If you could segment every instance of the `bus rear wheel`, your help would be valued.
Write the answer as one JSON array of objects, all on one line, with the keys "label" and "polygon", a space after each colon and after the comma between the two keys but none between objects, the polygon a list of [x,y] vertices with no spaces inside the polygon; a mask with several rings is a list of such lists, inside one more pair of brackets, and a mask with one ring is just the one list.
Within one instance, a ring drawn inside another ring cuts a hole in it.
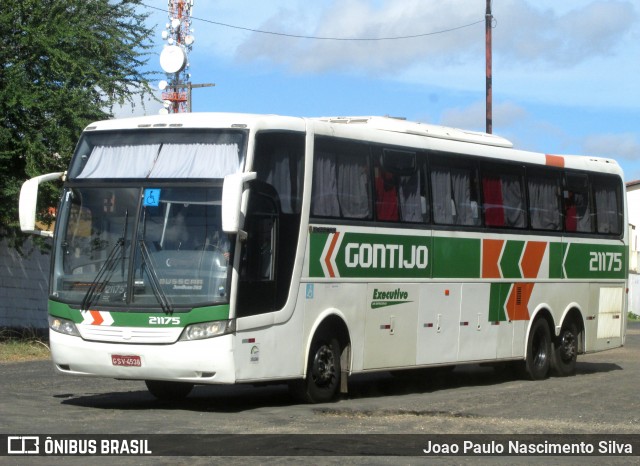
[{"label": "bus rear wheel", "polygon": [[190,383],[165,381],[145,380],[145,383],[149,392],[155,397],[161,400],[169,401],[176,400],[180,400],[186,398],[192,390],[194,385]]},{"label": "bus rear wheel", "polygon": [[532,380],[541,380],[548,377],[552,358],[551,335],[549,327],[545,319],[539,318],[533,324],[531,328],[527,345],[527,350],[525,364],[526,375]]},{"label": "bus rear wheel", "polygon": [[331,401],[336,395],[340,386],[341,370],[340,362],[341,350],[339,342],[337,338],[324,335],[319,335],[314,338],[309,355],[307,365],[307,374],[304,379],[295,381],[291,383],[290,388],[294,397],[302,401],[310,403],[321,403]]},{"label": "bus rear wheel", "polygon": [[576,324],[572,321],[563,325],[560,335],[555,339],[553,351],[552,367],[554,374],[563,377],[575,374],[578,350],[578,333]]}]

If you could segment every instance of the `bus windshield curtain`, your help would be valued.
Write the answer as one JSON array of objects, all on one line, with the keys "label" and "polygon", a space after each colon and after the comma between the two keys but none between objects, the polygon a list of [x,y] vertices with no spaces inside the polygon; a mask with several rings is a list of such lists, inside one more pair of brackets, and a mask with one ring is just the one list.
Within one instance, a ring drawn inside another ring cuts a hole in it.
[{"label": "bus windshield curtain", "polygon": [[222,178],[229,174],[237,172],[239,165],[239,149],[237,144],[196,144],[155,144],[133,145],[100,145],[94,147],[88,160],[82,171],[78,176],[79,179],[88,178]]}]

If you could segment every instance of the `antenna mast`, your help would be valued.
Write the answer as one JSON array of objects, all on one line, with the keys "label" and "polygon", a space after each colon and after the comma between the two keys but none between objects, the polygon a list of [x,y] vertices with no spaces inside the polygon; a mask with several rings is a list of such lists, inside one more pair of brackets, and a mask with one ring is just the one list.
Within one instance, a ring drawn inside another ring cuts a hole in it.
[{"label": "antenna mast", "polygon": [[190,79],[188,55],[191,50],[194,39],[191,24],[191,16],[194,0],[168,0],[168,15],[169,21],[162,33],[162,37],[166,42],[165,46],[160,55],[160,65],[167,75],[167,79],[160,82],[159,87],[162,91],[162,98],[164,102],[164,107],[159,113],[176,113],[187,112],[191,110],[189,105],[191,84]]}]

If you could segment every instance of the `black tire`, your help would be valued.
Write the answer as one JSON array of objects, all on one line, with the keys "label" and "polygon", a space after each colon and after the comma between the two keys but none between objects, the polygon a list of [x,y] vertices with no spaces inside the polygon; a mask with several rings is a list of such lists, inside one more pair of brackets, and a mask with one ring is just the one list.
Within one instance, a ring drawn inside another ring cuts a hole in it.
[{"label": "black tire", "polygon": [[151,380],[145,380],[145,383],[149,392],[155,397],[161,400],[169,401],[176,400],[180,400],[186,398],[192,390],[194,385],[190,383],[180,382],[161,381]]},{"label": "black tire", "polygon": [[290,384],[291,393],[298,399],[308,403],[319,403],[328,402],[334,399],[338,392],[340,386],[341,374],[341,367],[340,362],[341,350],[339,342],[336,338],[323,335],[317,335],[314,339],[312,343],[307,363],[307,374],[305,379],[295,381]]},{"label": "black tire", "polygon": [[552,366],[553,373],[558,376],[564,377],[574,375],[576,370],[576,366],[578,350],[578,334],[577,325],[573,322],[569,322],[564,324],[559,336],[554,339]]},{"label": "black tire", "polygon": [[541,380],[548,377],[551,364],[552,354],[552,345],[550,329],[545,319],[539,317],[533,324],[531,328],[527,345],[527,350],[525,364],[525,368],[527,377],[532,380]]}]

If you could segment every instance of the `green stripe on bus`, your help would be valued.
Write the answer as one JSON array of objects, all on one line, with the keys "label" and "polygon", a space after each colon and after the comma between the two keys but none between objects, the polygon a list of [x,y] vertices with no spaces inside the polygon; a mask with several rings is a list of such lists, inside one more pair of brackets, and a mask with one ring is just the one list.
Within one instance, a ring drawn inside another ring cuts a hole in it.
[{"label": "green stripe on bus", "polygon": [[505,310],[505,304],[508,298],[512,283],[491,283],[490,288],[489,311],[488,320],[492,322],[503,321],[508,321]]},{"label": "green stripe on bus", "polygon": [[525,245],[525,241],[516,241],[510,240],[506,242],[500,263],[500,267],[504,278],[522,278],[522,274],[520,268],[520,261]]},{"label": "green stripe on bus", "polygon": [[563,274],[562,267],[562,262],[564,254],[564,244],[560,242],[551,242],[549,245],[550,250],[549,257],[549,279],[560,279],[565,278]]},{"label": "green stripe on bus", "polygon": [[433,237],[433,250],[431,255],[433,259],[433,278],[480,278],[481,274],[481,243],[480,239],[457,238],[441,237]]},{"label": "green stripe on bus", "polygon": [[322,258],[322,253],[329,236],[329,233],[315,233],[315,232],[310,235],[310,246],[309,257],[310,261],[309,268],[309,275],[312,277],[322,277],[324,276],[321,264]]},{"label": "green stripe on bus", "polygon": [[[180,317],[180,326],[184,326],[196,323],[229,319],[229,304],[215,306],[209,306],[194,308],[188,312],[174,312],[171,317]],[[109,313],[113,321],[112,326],[135,327],[145,327],[149,326],[149,317],[165,316],[159,309],[158,312],[133,312],[110,310]],[[63,303],[49,300],[48,305],[50,315],[71,320],[76,323],[81,323],[84,319],[79,309],[74,309]],[[174,327],[168,319],[166,324],[155,324],[154,327]]]},{"label": "green stripe on bus", "polygon": [[[480,279],[482,270],[482,244],[481,239],[439,236],[418,236],[344,232],[333,233],[315,232],[310,234],[309,276],[321,278],[397,278]],[[627,248],[623,245],[605,245],[599,244],[555,241],[548,243],[548,269],[545,261],[539,273],[539,278],[560,279],[624,279],[627,275]],[[504,279],[523,279],[520,263],[527,244],[525,240],[506,240],[498,265]]]},{"label": "green stripe on bus", "polygon": [[563,268],[566,278],[585,279],[610,279],[615,278],[624,279],[627,275],[627,260],[628,252],[626,247],[621,245],[603,245],[579,243],[571,243],[566,246],[563,261]]}]

